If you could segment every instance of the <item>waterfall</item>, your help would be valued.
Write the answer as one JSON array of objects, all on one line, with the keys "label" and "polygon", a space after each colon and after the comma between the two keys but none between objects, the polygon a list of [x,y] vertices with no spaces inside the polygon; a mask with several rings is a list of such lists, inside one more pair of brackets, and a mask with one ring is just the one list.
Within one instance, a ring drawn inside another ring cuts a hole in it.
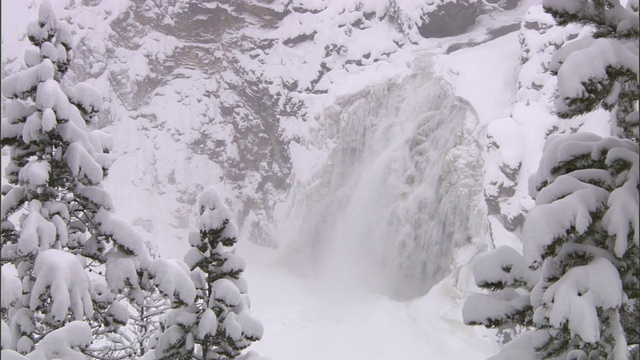
[{"label": "waterfall", "polygon": [[298,261],[329,280],[386,294],[396,299],[405,299],[425,294],[432,285],[451,273],[455,247],[463,244],[476,234],[471,223],[481,189],[481,160],[479,147],[469,134],[478,122],[466,101],[455,96],[449,84],[435,75],[429,58],[420,56],[413,67],[413,73],[401,79],[393,79],[338,100],[324,115],[322,141],[333,143],[328,158],[314,178],[297,197],[291,213],[298,219],[295,235]]}]

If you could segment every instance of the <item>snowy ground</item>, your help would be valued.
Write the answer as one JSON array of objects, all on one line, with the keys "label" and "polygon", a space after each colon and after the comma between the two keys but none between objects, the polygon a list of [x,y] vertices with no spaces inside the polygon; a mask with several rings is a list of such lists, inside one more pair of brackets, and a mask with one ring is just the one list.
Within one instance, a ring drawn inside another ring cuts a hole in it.
[{"label": "snowy ground", "polygon": [[320,280],[295,274],[280,265],[276,251],[267,251],[250,244],[239,247],[239,252],[247,261],[246,275],[252,304],[252,314],[264,323],[265,334],[262,340],[252,345],[251,349],[270,359],[287,360],[365,359],[369,360],[408,359],[484,359],[496,353],[498,348],[485,329],[465,326],[462,322],[460,293],[454,288],[452,279],[447,279],[436,286],[424,297],[404,302],[395,301],[380,295],[349,290],[335,283],[327,283]]}]

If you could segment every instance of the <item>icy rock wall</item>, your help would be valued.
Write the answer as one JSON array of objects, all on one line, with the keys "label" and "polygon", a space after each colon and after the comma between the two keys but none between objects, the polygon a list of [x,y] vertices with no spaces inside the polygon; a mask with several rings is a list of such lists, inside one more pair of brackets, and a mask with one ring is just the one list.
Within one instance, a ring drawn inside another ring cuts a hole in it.
[{"label": "icy rock wall", "polygon": [[333,139],[334,145],[325,164],[298,199],[291,213],[301,215],[296,238],[302,241],[291,245],[299,250],[294,256],[330,280],[387,294],[394,298],[405,299],[425,294],[431,286],[451,273],[454,249],[468,242],[478,231],[479,198],[482,161],[479,148],[472,135],[477,120],[465,101],[455,97],[447,83],[432,73],[430,59],[423,57],[416,60],[413,73],[402,80],[392,80],[338,100],[324,115],[323,140]]}]

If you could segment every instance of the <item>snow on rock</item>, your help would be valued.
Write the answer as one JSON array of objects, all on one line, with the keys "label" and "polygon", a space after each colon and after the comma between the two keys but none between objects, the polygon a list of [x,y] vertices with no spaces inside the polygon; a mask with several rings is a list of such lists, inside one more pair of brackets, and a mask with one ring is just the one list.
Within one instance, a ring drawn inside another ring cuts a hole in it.
[{"label": "snow on rock", "polygon": [[91,300],[89,279],[76,256],[65,251],[50,249],[41,252],[37,255],[34,267],[35,282],[32,289],[29,307],[33,310],[41,308],[43,299],[51,298],[51,304],[50,313],[46,314],[56,322],[65,321],[70,310],[75,320],[82,320],[84,316],[91,317],[93,313],[93,309]]},{"label": "snow on rock", "polygon": [[53,331],[45,336],[38,344],[35,350],[25,357],[30,360],[45,360],[54,359],[77,360],[84,360],[85,356],[79,349],[87,348],[93,341],[91,328],[87,323],[79,321],[73,321],[61,328]]},{"label": "snow on rock", "polygon": [[521,146],[524,140],[522,132],[522,127],[515,121],[511,118],[500,118],[489,123],[487,130],[487,137],[491,140],[499,144],[498,153],[499,153],[501,162],[513,169],[519,167],[523,159],[525,149]]},{"label": "snow on rock", "polygon": [[190,272],[187,266],[181,261],[173,259],[154,259],[149,269],[154,278],[159,290],[171,298],[172,301],[179,301],[188,305],[194,302],[196,294],[196,290],[190,276]]},{"label": "snow on rock", "polygon": [[548,317],[551,325],[559,329],[564,321],[569,321],[569,328],[573,335],[578,335],[586,342],[595,342],[600,340],[600,325],[596,309],[600,308],[604,310],[614,308],[620,308],[622,300],[622,284],[617,270],[611,262],[604,258],[598,257],[587,265],[575,267],[566,272],[561,278],[546,289],[543,295],[543,302],[549,305]]}]

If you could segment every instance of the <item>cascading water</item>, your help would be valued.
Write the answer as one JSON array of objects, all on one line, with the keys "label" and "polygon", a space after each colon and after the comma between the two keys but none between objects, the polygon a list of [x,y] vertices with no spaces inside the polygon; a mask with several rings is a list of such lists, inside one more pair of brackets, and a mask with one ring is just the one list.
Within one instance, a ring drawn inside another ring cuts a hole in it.
[{"label": "cascading water", "polygon": [[451,272],[454,248],[464,243],[474,235],[469,221],[477,207],[482,167],[479,147],[468,133],[470,123],[476,120],[468,104],[454,95],[448,83],[434,75],[430,58],[422,57],[417,60],[412,74],[398,81],[393,80],[341,99],[324,114],[324,140],[333,139],[334,145],[325,163],[310,186],[297,197],[292,213],[299,215],[297,238],[302,240],[295,248],[305,250],[297,256],[332,281],[380,292],[401,300],[425,294],[431,286]]}]

